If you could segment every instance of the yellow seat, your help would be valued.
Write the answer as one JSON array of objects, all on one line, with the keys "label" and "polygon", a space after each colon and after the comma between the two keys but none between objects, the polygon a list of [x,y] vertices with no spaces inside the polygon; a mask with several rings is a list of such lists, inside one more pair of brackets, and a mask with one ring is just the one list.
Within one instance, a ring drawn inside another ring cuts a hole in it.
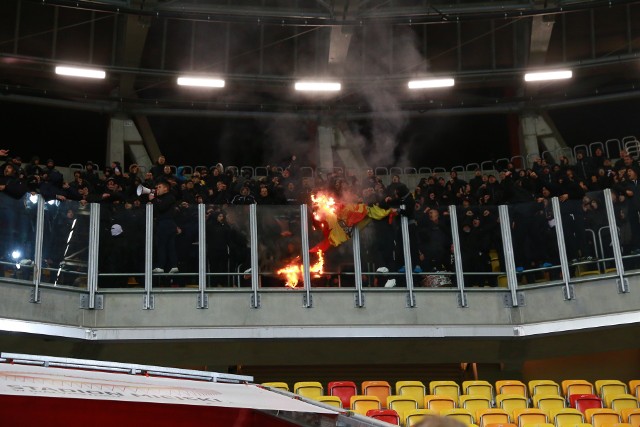
[{"label": "yellow seat", "polygon": [[625,408],[620,411],[623,421],[632,425],[632,427],[640,427],[640,409],[636,408]]},{"label": "yellow seat", "polygon": [[584,414],[578,410],[574,408],[559,408],[549,410],[550,420],[556,427],[572,427],[578,424],[581,424],[585,422]]},{"label": "yellow seat", "polygon": [[440,416],[450,417],[455,419],[467,425],[475,424],[475,413],[470,410],[462,408],[456,408],[454,409],[444,410],[440,412]]},{"label": "yellow seat", "polygon": [[437,395],[426,395],[423,399],[423,407],[426,409],[430,409],[439,412],[443,410],[453,409],[456,408],[456,402],[453,398],[449,396]]},{"label": "yellow seat", "polygon": [[566,403],[565,399],[560,396],[552,394],[553,395],[539,394],[533,396],[533,406],[539,409],[544,410],[548,412],[555,409],[560,409],[566,407]]},{"label": "yellow seat", "polygon": [[601,380],[596,380],[595,383],[596,392],[601,398],[606,405],[607,400],[607,396],[611,396],[621,394],[627,394],[628,392],[626,384],[621,381],[617,380],[608,380],[605,379]]},{"label": "yellow seat", "polygon": [[531,380],[528,383],[529,396],[533,396],[537,394],[545,394],[549,395],[554,394],[560,396],[561,394],[560,390],[560,385],[554,381],[550,380]]},{"label": "yellow seat", "polygon": [[476,413],[478,409],[487,409],[492,407],[492,403],[491,399],[485,396],[481,395],[461,395],[459,399],[459,407],[470,410],[474,413]]},{"label": "yellow seat", "polygon": [[342,401],[339,396],[318,396],[316,400],[327,405],[332,406],[339,408],[343,408]]},{"label": "yellow seat", "polygon": [[633,395],[637,398],[640,399],[640,380],[630,380],[629,383],[629,393]]},{"label": "yellow seat", "polygon": [[363,381],[361,387],[363,396],[364,395],[374,396],[378,397],[382,405],[382,409],[386,409],[386,401],[388,396],[392,394],[390,385],[387,381],[375,380],[369,381]]},{"label": "yellow seat", "polygon": [[307,382],[296,382],[294,385],[294,393],[302,396],[310,398],[316,400],[320,396],[324,396],[324,391],[323,387],[320,382],[311,381]]},{"label": "yellow seat", "polygon": [[387,408],[392,409],[396,411],[400,417],[401,422],[405,422],[408,412],[414,410],[419,409],[418,402],[414,399],[408,396],[396,395],[392,395],[387,397]]},{"label": "yellow seat", "polygon": [[510,423],[510,419],[508,413],[502,409],[494,408],[490,409],[482,409],[478,410],[476,414],[476,418],[477,424],[481,427],[486,427],[490,424],[506,424]]},{"label": "yellow seat", "polygon": [[628,408],[636,408],[640,407],[638,400],[636,397],[630,394],[621,394],[619,395],[607,396],[607,406],[619,412],[623,409]]},{"label": "yellow seat", "polygon": [[525,424],[522,426],[520,427],[554,427],[553,424],[547,423],[531,423],[529,424]]},{"label": "yellow seat", "polygon": [[439,416],[438,412],[432,410],[426,409],[414,409],[416,410],[411,410],[405,413],[405,419],[400,421],[407,427],[410,427],[415,425],[421,421],[425,416]]},{"label": "yellow seat", "polygon": [[489,400],[493,400],[494,394],[493,390],[493,386],[488,381],[478,380],[473,381],[463,381],[462,386],[462,391],[463,395],[483,396],[489,399]]},{"label": "yellow seat", "polygon": [[524,427],[525,425],[538,424],[545,424],[549,421],[548,417],[547,412],[536,408],[515,408],[513,414],[512,421],[520,427]]},{"label": "yellow seat", "polygon": [[413,398],[417,401],[420,409],[424,409],[424,398],[426,394],[426,388],[424,384],[420,381],[396,381],[396,395],[405,396]]},{"label": "yellow seat", "polygon": [[586,421],[591,423],[593,427],[602,427],[608,425],[623,422],[619,413],[609,408],[589,408],[585,410],[585,415]]},{"label": "yellow seat", "polygon": [[511,419],[514,419],[513,415],[515,409],[524,409],[528,408],[528,400],[525,396],[510,394],[498,394],[496,397],[496,407],[503,409],[509,413]]},{"label": "yellow seat", "polygon": [[522,382],[518,380],[498,380],[495,384],[495,390],[496,394],[518,394],[527,397],[527,390],[526,385]]},{"label": "yellow seat", "polygon": [[568,401],[570,395],[577,394],[595,394],[595,390],[592,383],[588,381],[579,379],[577,380],[563,380],[561,383],[563,394]]},{"label": "yellow seat", "polygon": [[350,397],[350,409],[357,414],[365,416],[368,410],[375,409],[381,409],[381,403],[377,396],[355,395]]},{"label": "yellow seat", "polygon": [[290,390],[287,383],[283,382],[266,382],[261,384],[264,386],[279,389],[289,392]]},{"label": "yellow seat", "polygon": [[452,381],[431,381],[429,384],[429,390],[430,394],[435,395],[443,395],[452,397],[457,403],[460,393],[460,387],[456,382]]}]

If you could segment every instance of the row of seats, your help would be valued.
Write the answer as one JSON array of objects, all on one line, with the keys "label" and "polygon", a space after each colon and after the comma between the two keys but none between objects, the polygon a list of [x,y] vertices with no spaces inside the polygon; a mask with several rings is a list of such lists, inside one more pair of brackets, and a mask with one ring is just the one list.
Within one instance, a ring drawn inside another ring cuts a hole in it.
[{"label": "row of seats", "polygon": [[[461,388],[455,381],[430,381],[429,386],[430,394],[426,394],[426,386],[420,381],[397,381],[394,395],[390,385],[387,381],[366,381],[361,384],[360,395],[356,384],[350,381],[336,381],[328,383],[326,395],[321,382],[297,382],[294,386],[294,393],[335,406],[348,409],[365,416],[370,410],[382,417],[393,417],[393,413],[383,412],[388,409],[396,411],[401,425],[411,425],[406,417],[419,418],[427,414],[438,414],[456,417],[466,424],[484,426],[493,423],[513,423],[518,427],[530,424],[552,424],[556,427],[577,427],[573,424],[556,421],[556,414],[581,416],[581,423],[591,423],[594,415],[598,415],[593,427],[601,427],[608,423],[599,420],[618,418],[617,423],[630,423],[634,427],[640,427],[640,404],[637,396],[640,392],[640,380],[630,381],[628,385],[618,380],[598,380],[593,383],[583,380],[565,380],[559,384],[550,380],[532,380],[526,384],[517,380],[496,381],[495,387],[488,381],[463,381]],[[263,385],[289,391],[288,384],[281,383],[264,383]],[[489,415],[498,415],[498,420],[486,420]],[[596,414],[591,409],[603,410]]]}]

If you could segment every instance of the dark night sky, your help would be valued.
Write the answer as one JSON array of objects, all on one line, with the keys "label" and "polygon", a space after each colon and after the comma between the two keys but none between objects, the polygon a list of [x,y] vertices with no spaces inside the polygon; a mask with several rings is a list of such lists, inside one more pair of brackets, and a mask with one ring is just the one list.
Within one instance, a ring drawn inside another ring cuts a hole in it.
[{"label": "dark night sky", "polygon": [[[172,164],[211,165],[220,161],[227,165],[265,165],[294,153],[306,163],[314,164],[316,160],[313,147],[308,141],[313,124],[301,121],[234,119],[181,118],[151,117],[150,121],[162,151]],[[58,164],[83,163],[88,159],[104,165],[105,157],[108,115],[12,103],[0,102],[0,112],[5,138],[1,146],[21,155],[26,162],[34,155],[55,159]],[[387,156],[388,163],[378,166],[393,166],[403,157],[410,163],[402,166],[441,166],[448,167],[509,156],[506,116],[500,115],[412,118],[399,132],[395,151]],[[552,110],[550,116],[569,145],[582,144],[630,135],[640,136],[640,99],[580,108]],[[361,122],[357,128],[366,139],[371,137],[371,130],[367,122]]]}]

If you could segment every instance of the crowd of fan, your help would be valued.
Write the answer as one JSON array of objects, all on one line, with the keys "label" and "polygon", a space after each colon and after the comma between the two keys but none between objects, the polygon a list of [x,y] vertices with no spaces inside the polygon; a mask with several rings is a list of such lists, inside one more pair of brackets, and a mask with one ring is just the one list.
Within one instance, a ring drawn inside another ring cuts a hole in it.
[{"label": "crowd of fan", "polygon": [[[311,194],[320,191],[331,193],[340,200],[354,201],[394,208],[409,219],[411,252],[414,272],[452,270],[451,228],[448,206],[456,205],[464,271],[491,272],[490,252],[494,250],[503,262],[501,234],[497,206],[508,204],[517,270],[558,265],[558,253],[555,235],[555,221],[550,200],[555,196],[559,198],[568,257],[572,262],[589,261],[596,253],[593,241],[586,236],[586,229],[600,230],[608,225],[602,190],[611,188],[616,216],[626,254],[640,252],[640,189],[636,188],[640,165],[624,150],[614,163],[597,148],[592,156],[579,151],[573,164],[564,156],[551,165],[544,159],[537,159],[530,169],[520,169],[509,163],[494,175],[477,170],[468,183],[451,171],[449,177],[437,176],[423,177],[415,188],[409,189],[396,174],[388,185],[370,169],[364,177],[346,175],[339,171],[313,177],[302,177],[294,155],[278,165],[268,167],[267,176],[255,177],[244,171],[239,174],[218,164],[209,169],[201,168],[188,175],[169,166],[161,155],[150,170],[143,174],[135,163],[125,169],[117,161],[100,171],[90,162],[74,173],[72,181],[66,182],[52,159],[42,162],[36,157],[25,165],[20,157],[0,149],[0,157],[6,157],[0,168],[0,192],[18,199],[29,193],[38,193],[46,200],[73,200],[81,204],[100,203],[109,214],[103,217],[111,224],[111,237],[117,237],[126,228],[138,233],[144,229],[144,215],[131,215],[142,223],[119,218],[119,211],[134,211],[149,202],[155,203],[163,197],[155,196],[158,186],[165,186],[171,196],[171,217],[180,218],[180,212],[201,203],[216,207],[207,210],[212,246],[209,258],[212,271],[234,271],[231,265],[246,262],[246,236],[229,226],[217,231],[216,225],[226,225],[225,205],[287,205],[309,203]],[[404,265],[398,221],[378,220],[364,236],[365,258],[376,266],[403,271]],[[191,265],[179,268],[174,255],[167,255],[168,259],[154,271],[195,271],[198,256],[191,256]],[[178,221],[178,231],[188,245],[177,253],[193,252],[192,241],[198,230]],[[488,275],[468,277],[467,284],[495,285],[495,279]],[[130,262],[119,256],[117,262],[136,272],[144,258],[134,256]],[[131,254],[131,248],[121,243],[115,248]],[[180,242],[170,239],[163,244],[180,247]],[[288,252],[296,252],[288,245]]]}]

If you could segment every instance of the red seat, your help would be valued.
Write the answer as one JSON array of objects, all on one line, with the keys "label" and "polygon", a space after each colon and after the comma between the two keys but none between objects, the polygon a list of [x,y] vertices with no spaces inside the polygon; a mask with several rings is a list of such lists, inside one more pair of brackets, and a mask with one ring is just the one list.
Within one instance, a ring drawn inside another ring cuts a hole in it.
[{"label": "red seat", "polygon": [[357,387],[355,383],[351,381],[334,381],[328,383],[327,387],[328,395],[333,396],[337,396],[341,399],[343,408],[350,408],[350,403],[351,397],[357,395]]},{"label": "red seat", "polygon": [[372,409],[367,411],[366,416],[391,424],[400,425],[400,419],[399,415],[395,410],[391,409]]},{"label": "red seat", "polygon": [[574,407],[584,414],[586,409],[595,408],[604,408],[603,404],[602,399],[596,395],[592,394],[583,394],[581,395],[571,395],[569,400],[573,407]]},{"label": "red seat", "polygon": [[573,394],[569,395],[568,399],[570,406],[570,407],[575,408],[576,403],[574,402],[579,398],[584,398],[589,397],[594,398],[598,398],[598,396],[594,394]]}]

